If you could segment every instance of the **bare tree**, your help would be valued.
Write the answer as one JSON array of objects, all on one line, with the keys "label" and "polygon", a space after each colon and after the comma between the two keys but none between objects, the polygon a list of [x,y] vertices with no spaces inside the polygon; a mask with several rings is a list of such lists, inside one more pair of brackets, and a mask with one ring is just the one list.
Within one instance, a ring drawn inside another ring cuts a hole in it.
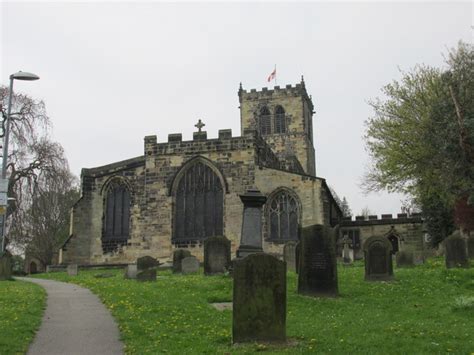
[{"label": "bare tree", "polygon": [[[14,199],[9,205],[6,212],[7,226],[11,226],[9,232],[10,241],[17,237],[16,244],[24,246],[21,234],[18,234],[24,224],[26,213],[32,206],[34,194],[39,190],[46,191],[47,185],[57,186],[65,181],[65,177],[70,175],[68,164],[63,149],[59,143],[51,141],[49,137],[50,121],[46,113],[44,101],[35,100],[29,96],[16,92],[13,97],[10,121],[10,136],[9,155],[7,159],[8,196]],[[8,87],[0,86],[0,109],[1,113],[0,132],[0,138],[4,138],[7,113],[7,102],[9,91]]]}]

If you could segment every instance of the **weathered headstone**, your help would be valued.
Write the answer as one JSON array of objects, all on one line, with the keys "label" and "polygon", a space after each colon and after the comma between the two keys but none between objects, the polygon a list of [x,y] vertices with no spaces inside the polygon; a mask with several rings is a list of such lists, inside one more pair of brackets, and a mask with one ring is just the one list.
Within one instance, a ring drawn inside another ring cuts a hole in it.
[{"label": "weathered headstone", "polygon": [[298,242],[294,241],[288,241],[284,246],[283,253],[284,257],[284,261],[287,263],[287,270],[291,271],[296,272],[296,258],[297,260],[296,253],[296,249]]},{"label": "weathered headstone", "polygon": [[234,343],[261,341],[286,341],[286,263],[270,255],[262,253],[255,253],[234,261],[233,308],[233,325],[232,330]]},{"label": "weathered headstone", "polygon": [[257,189],[249,189],[246,193],[239,196],[244,205],[243,213],[243,217],[240,246],[237,251],[237,257],[239,258],[244,257],[252,253],[263,252],[262,241],[262,207],[265,203],[267,198]]},{"label": "weathered headstone", "polygon": [[[297,274],[299,273],[300,263],[301,248],[301,244],[302,243],[298,242],[295,248],[295,270]],[[301,233],[301,228],[300,231]]]},{"label": "weathered headstone", "polygon": [[332,230],[321,225],[314,225],[302,228],[300,244],[301,244],[298,284],[298,293],[313,296],[334,297],[338,295],[337,260],[336,261],[335,240]]},{"label": "weathered headstone", "polygon": [[467,268],[469,267],[469,262],[467,250],[467,246],[466,239],[462,237],[459,231],[455,231],[455,232],[445,240],[445,245],[446,251],[445,255],[446,267],[449,268],[454,268],[458,267]]},{"label": "weathered headstone", "polygon": [[9,280],[11,279],[12,275],[12,258],[11,254],[7,251],[3,251],[5,252],[0,252],[0,281]]},{"label": "weathered headstone", "polygon": [[127,279],[136,279],[137,277],[137,275],[138,269],[136,264],[130,264],[128,265],[127,265],[124,276]]},{"label": "weathered headstone", "polygon": [[208,237],[204,242],[204,271],[205,275],[209,275],[220,274],[225,272],[229,270],[231,261],[231,243],[226,237],[222,236]]},{"label": "weathered headstone", "polygon": [[69,264],[67,267],[67,272],[68,276],[77,276],[78,274],[78,265],[76,264]]},{"label": "weathered headstone", "polygon": [[199,261],[196,257],[192,256],[190,256],[183,259],[182,258],[181,265],[181,272],[184,274],[188,274],[197,273],[199,270]]},{"label": "weathered headstone", "polygon": [[393,280],[392,250],[392,245],[386,237],[372,236],[367,239],[364,244],[365,268],[365,280],[372,281],[388,281]]},{"label": "weathered headstone", "polygon": [[474,236],[470,236],[467,241],[468,247],[468,256],[470,259],[474,259]]},{"label": "weathered headstone", "polygon": [[344,236],[343,241],[343,251],[342,255],[344,264],[351,264],[353,261],[353,252],[350,248],[351,244],[352,244],[350,240],[347,236]]},{"label": "weathered headstone", "polygon": [[139,270],[137,271],[136,278],[137,281],[156,281],[156,279],[157,273],[156,268],[148,268],[150,269]]},{"label": "weathered headstone", "polygon": [[[137,259],[136,270],[135,278],[139,281],[156,281],[156,277],[157,273],[156,269],[159,265],[159,262],[154,258],[150,256],[144,256]],[[133,271],[134,269],[132,265],[129,265],[131,274],[133,277]]]},{"label": "weathered headstone", "polygon": [[413,250],[405,249],[406,250],[401,250],[397,253],[396,254],[396,261],[397,267],[411,267],[415,266],[415,255]]},{"label": "weathered headstone", "polygon": [[181,262],[185,257],[189,257],[192,256],[190,251],[185,249],[178,249],[173,252],[173,273],[180,273],[181,271]]},{"label": "weathered headstone", "polygon": [[138,257],[136,267],[137,265],[137,270],[143,270],[151,268],[155,268],[159,266],[160,264],[158,260],[150,256],[149,256]]}]

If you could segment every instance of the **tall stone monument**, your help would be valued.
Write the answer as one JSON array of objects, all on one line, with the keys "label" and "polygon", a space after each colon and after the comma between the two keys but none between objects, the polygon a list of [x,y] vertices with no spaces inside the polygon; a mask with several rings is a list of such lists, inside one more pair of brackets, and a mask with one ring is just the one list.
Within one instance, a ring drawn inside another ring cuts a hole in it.
[{"label": "tall stone monument", "polygon": [[334,297],[338,295],[337,260],[336,261],[335,239],[331,229],[322,225],[313,225],[308,227],[302,228],[300,244],[301,246],[298,279],[298,293],[311,296]]},{"label": "tall stone monument", "polygon": [[204,271],[205,275],[221,274],[229,270],[231,261],[231,243],[226,237],[222,236],[208,237],[204,242]]},{"label": "tall stone monument", "polygon": [[454,268],[458,267],[467,268],[469,267],[469,263],[467,247],[466,239],[461,236],[460,232],[457,230],[449,236],[445,241],[445,245],[446,251],[445,255],[446,267],[449,268]]},{"label": "tall stone monument", "polygon": [[372,281],[388,281],[393,280],[392,250],[392,245],[386,237],[372,236],[366,240],[363,247],[365,259],[365,280]]},{"label": "tall stone monument", "polygon": [[232,329],[233,337],[233,343],[264,341],[286,341],[286,263],[271,255],[263,253],[254,253],[234,261],[233,308],[233,325]]},{"label": "tall stone monument", "polygon": [[243,215],[243,219],[240,245],[237,251],[237,257],[241,258],[253,253],[263,252],[262,241],[262,207],[265,203],[267,198],[257,189],[249,189],[246,193],[239,196],[244,205]]}]

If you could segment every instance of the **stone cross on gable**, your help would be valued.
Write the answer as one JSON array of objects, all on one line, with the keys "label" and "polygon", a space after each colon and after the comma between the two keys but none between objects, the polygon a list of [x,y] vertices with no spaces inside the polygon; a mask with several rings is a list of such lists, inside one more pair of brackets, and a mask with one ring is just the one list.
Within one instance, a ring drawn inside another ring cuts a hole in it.
[{"label": "stone cross on gable", "polygon": [[205,124],[200,120],[202,119],[199,119],[197,124],[194,126],[198,128],[199,132],[201,132],[203,126],[204,128]]}]

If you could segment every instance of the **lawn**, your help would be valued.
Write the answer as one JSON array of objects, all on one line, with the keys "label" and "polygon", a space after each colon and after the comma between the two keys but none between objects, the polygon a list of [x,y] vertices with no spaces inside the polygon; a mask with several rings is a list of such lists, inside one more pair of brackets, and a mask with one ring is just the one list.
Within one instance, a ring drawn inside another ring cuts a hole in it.
[{"label": "lawn", "polygon": [[45,292],[41,287],[31,283],[20,281],[0,281],[0,354],[21,354],[26,352],[27,348],[40,324],[45,304]]},{"label": "lawn", "polygon": [[[442,259],[435,259],[422,266],[406,269],[395,269],[396,282],[365,282],[363,263],[350,267],[338,266],[340,297],[333,299],[318,299],[296,295],[296,274],[288,273],[287,332],[289,341],[287,346],[276,346],[261,344],[250,344],[243,346],[231,346],[232,311],[216,311],[208,302],[231,301],[232,280],[229,276],[174,275],[169,271],[160,271],[157,282],[143,283],[123,279],[123,270],[97,270],[81,271],[78,277],[69,277],[64,273],[45,274],[38,276],[76,283],[89,288],[100,297],[118,321],[127,354],[154,353],[190,354],[195,353],[252,353],[258,351],[273,353],[336,353],[341,354],[368,353],[381,354],[398,353],[447,353],[474,354],[474,269],[445,270]],[[95,275],[106,272],[114,275],[109,278],[96,278]]]}]

